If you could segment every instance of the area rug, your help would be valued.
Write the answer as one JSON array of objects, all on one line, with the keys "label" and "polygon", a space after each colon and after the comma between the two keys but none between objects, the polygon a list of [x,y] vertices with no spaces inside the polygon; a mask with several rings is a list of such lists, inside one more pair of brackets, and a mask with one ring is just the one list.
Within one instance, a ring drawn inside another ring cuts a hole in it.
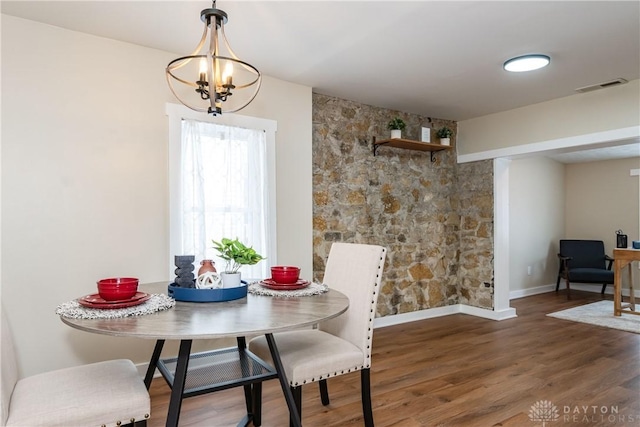
[{"label": "area rug", "polygon": [[547,314],[547,316],[567,320],[590,324],[617,329],[640,334],[640,316],[632,314],[627,314],[623,313],[622,316],[613,316],[613,301],[604,300],[593,303],[553,313]]}]

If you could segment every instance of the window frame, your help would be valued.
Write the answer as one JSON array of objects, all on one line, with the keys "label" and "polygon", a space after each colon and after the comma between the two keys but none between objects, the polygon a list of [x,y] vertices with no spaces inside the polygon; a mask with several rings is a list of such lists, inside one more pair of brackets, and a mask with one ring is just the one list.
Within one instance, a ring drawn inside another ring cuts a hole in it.
[{"label": "window frame", "polygon": [[168,255],[169,277],[175,276],[174,255],[183,255],[182,250],[181,186],[181,154],[182,132],[182,119],[188,119],[228,126],[234,126],[265,131],[267,148],[267,171],[269,183],[268,190],[268,209],[269,213],[268,232],[272,236],[269,240],[269,264],[277,265],[276,177],[276,158],[275,147],[277,127],[277,122],[273,120],[235,114],[226,114],[215,116],[210,116],[203,113],[194,111],[182,105],[166,103],[166,114],[169,120],[168,178],[169,194],[169,251]]}]

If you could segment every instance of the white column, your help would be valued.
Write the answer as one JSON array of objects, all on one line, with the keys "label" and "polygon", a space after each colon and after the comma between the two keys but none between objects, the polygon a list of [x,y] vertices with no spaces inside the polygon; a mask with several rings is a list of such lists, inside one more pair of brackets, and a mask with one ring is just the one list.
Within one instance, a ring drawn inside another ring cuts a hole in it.
[{"label": "white column", "polygon": [[509,306],[509,194],[509,168],[511,161],[508,159],[498,158],[493,160],[494,170],[494,311],[500,314],[499,318],[506,318],[515,316],[515,309]]}]

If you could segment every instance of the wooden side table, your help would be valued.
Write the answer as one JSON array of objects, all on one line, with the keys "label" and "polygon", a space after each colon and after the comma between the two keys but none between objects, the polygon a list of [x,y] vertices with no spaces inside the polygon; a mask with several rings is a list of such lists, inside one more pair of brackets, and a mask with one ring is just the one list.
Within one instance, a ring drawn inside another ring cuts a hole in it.
[{"label": "wooden side table", "polygon": [[[621,316],[622,312],[640,315],[640,311],[636,311],[635,302],[635,298],[633,286],[633,261],[640,261],[640,250],[628,248],[621,249],[613,249],[614,259],[614,316]],[[628,269],[630,292],[629,303],[622,303],[622,271],[626,266]]]}]

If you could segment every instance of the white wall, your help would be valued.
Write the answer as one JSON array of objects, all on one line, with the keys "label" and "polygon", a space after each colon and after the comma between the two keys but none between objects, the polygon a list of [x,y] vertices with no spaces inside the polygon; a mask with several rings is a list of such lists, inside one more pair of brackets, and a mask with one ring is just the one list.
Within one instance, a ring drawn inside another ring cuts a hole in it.
[{"label": "white wall", "polygon": [[[624,85],[583,94],[579,94],[494,114],[458,122],[457,149],[459,163],[489,159],[505,159],[533,154],[539,154],[558,149],[605,145],[612,142],[634,139],[640,137],[640,80],[635,80]],[[512,276],[506,264],[494,263],[496,280],[494,301],[507,300],[510,286],[500,281]],[[511,219],[507,217],[496,217],[495,231],[514,229],[509,224]],[[496,252],[503,251],[511,254],[512,247],[498,247],[498,243],[511,241],[507,235],[500,239],[496,238]],[[509,186],[505,184],[494,188],[498,200],[504,198]],[[510,165],[505,164],[504,176],[509,176]],[[500,210],[501,206],[496,206],[496,211]]]},{"label": "white wall", "polygon": [[[640,240],[639,220],[640,216],[640,193],[639,176],[630,176],[630,170],[640,168],[640,157],[633,158],[572,164],[566,165],[566,192],[565,207],[566,215],[565,222],[566,238],[603,240],[607,254],[613,257],[613,250],[616,246],[615,230],[622,229],[628,236],[628,245],[631,246],[631,240]],[[640,288],[640,272],[634,274],[634,289]],[[623,286],[626,286],[627,275],[623,274]]]},{"label": "white wall", "polygon": [[[509,201],[510,229],[509,235],[510,259],[509,288],[511,292],[545,286],[556,282],[558,263],[557,257],[558,249],[558,242],[564,235],[565,198],[564,179],[564,165],[553,160],[543,157],[533,157],[528,159],[513,160],[510,165]],[[527,275],[529,265],[531,269],[531,275]]]},{"label": "white wall", "polygon": [[[95,291],[95,280],[104,277],[132,275],[144,282],[168,281],[168,175],[167,171],[168,129],[165,104],[174,101],[164,78],[165,65],[177,55],[49,26],[2,14],[2,240],[1,299],[15,333],[22,373],[28,375],[57,368],[124,356],[140,363],[148,361],[153,343],[84,333],[67,327],[54,315],[57,304]],[[278,122],[276,162],[288,166],[277,168],[278,260],[298,264],[306,271],[312,271],[311,130],[311,89],[265,77],[259,98],[240,114],[272,119]]]},{"label": "white wall", "polygon": [[[553,140],[635,127],[640,126],[640,80],[635,80],[623,85],[587,93],[579,94],[464,121],[458,122],[457,145],[457,153],[462,155]],[[633,136],[638,136],[638,129],[632,129]]]}]

